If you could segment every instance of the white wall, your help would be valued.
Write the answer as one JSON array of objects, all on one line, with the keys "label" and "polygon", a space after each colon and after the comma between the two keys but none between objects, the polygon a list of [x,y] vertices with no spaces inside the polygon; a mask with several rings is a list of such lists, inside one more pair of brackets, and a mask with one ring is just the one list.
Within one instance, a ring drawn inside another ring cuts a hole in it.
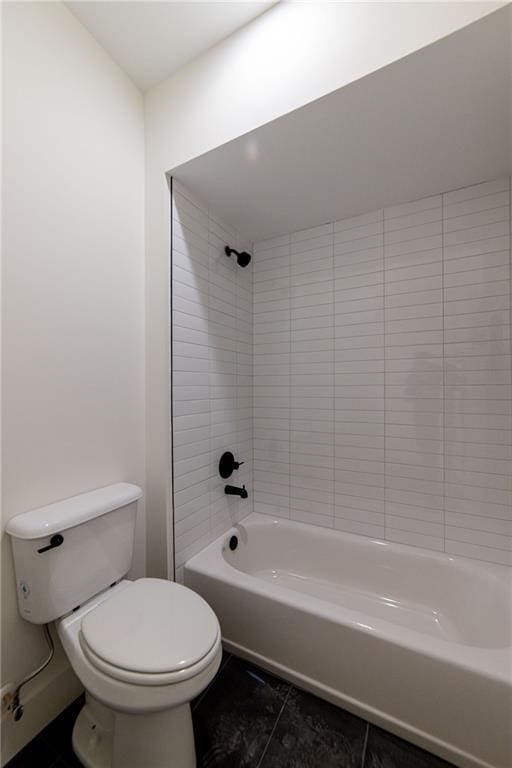
[{"label": "white wall", "polygon": [[[4,194],[3,199],[3,523],[12,516],[36,506],[118,480],[128,480],[144,485],[144,352],[143,111],[140,93],[67,9],[59,3],[3,3],[4,80],[3,127]],[[25,688],[26,714],[17,725],[8,720],[3,724],[2,759],[7,759],[75,696],[79,688],[60,653],[45,673]],[[26,623],[18,616],[9,542],[4,534],[2,546],[2,683],[18,680],[41,662],[47,652],[40,628]],[[144,505],[140,506],[134,573],[144,572]]]},{"label": "white wall", "polygon": [[[176,577],[181,582],[184,562],[252,511],[252,262],[245,269],[238,266],[234,257],[228,258],[224,251],[225,245],[252,252],[252,244],[182,185],[173,180],[172,193],[172,335],[174,524]],[[222,454],[229,450],[244,463],[227,481],[220,477],[218,467]],[[250,497],[244,500],[224,493],[225,484],[246,485]]]},{"label": "white wall", "polygon": [[146,109],[148,124],[148,141],[167,170],[324,95],[342,87],[457,30],[502,6],[502,2],[394,3],[344,3],[280,3],[146,93]]},{"label": "white wall", "polygon": [[504,178],[375,211],[254,244],[254,510],[312,524],[512,566],[512,423],[510,279],[510,178]]},{"label": "white wall", "polygon": [[[4,246],[4,519],[39,504],[124,477],[144,483],[143,252],[143,125],[139,93],[63,5],[51,3],[6,3],[2,6],[4,21],[4,167],[6,195],[3,202]],[[166,525],[169,509],[170,444],[169,433],[169,196],[164,174],[175,165],[326,93],[456,29],[492,10],[494,3],[429,5],[282,4],[210,51],[147,95],[146,293],[147,311],[147,510],[152,522],[147,542],[148,572],[164,575],[167,567]],[[16,612],[9,546],[3,541],[3,681],[20,677],[46,653],[39,630],[22,623]],[[4,757],[12,753],[56,713],[77,690],[61,658],[30,688],[39,694],[19,725],[4,729]],[[134,572],[142,572],[144,553],[141,512]]]},{"label": "white wall", "polygon": [[146,314],[147,425],[146,430],[148,491],[146,502],[152,525],[148,533],[148,568],[150,573],[161,575],[167,571],[166,522],[170,514],[170,495],[169,470],[171,463],[169,416],[169,321],[170,197],[165,174],[180,164],[365,75],[480,18],[503,4],[491,2],[449,3],[285,3],[279,4],[189,64],[172,77],[147,92],[145,99],[146,121]]}]

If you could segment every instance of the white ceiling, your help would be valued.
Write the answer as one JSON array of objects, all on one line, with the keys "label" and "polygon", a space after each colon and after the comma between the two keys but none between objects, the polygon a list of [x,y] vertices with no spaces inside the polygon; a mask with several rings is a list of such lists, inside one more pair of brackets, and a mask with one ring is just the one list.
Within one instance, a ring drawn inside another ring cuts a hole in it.
[{"label": "white ceiling", "polygon": [[255,2],[248,0],[241,2],[203,2],[192,0],[185,2],[151,1],[153,0],[128,2],[121,0],[95,2],[70,0],[66,5],[121,67],[141,89],[145,90],[166,78],[197,56],[255,18],[276,2]]},{"label": "white ceiling", "polygon": [[381,70],[178,167],[172,172],[220,215],[254,241],[379,208],[511,173],[511,6],[507,7]]}]

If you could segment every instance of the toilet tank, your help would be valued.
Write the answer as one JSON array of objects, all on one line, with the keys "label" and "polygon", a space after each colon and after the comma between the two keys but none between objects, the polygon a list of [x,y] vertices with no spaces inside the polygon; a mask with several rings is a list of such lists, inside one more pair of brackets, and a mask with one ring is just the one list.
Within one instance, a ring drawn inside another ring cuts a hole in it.
[{"label": "toilet tank", "polygon": [[6,530],[12,540],[19,611],[23,618],[37,624],[47,623],[64,615],[124,576],[129,569],[132,560],[137,500],[143,495],[140,487],[127,483],[118,483],[85,493],[15,516],[7,523]]}]

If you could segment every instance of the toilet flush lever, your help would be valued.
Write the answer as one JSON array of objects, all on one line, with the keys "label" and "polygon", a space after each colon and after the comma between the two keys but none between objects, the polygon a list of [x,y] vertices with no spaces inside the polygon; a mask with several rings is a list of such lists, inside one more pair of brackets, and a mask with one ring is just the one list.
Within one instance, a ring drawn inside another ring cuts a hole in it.
[{"label": "toilet flush lever", "polygon": [[64,537],[60,534],[56,534],[51,537],[49,545],[48,545],[37,550],[38,553],[43,553],[55,548],[61,545],[64,541]]}]

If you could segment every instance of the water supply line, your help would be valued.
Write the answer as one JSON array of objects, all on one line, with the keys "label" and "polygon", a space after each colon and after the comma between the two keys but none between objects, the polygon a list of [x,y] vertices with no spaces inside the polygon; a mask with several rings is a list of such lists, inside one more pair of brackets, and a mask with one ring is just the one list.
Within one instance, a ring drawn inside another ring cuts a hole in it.
[{"label": "water supply line", "polygon": [[53,658],[55,650],[53,640],[50,633],[49,624],[44,624],[43,631],[50,651],[48,656],[44,662],[34,671],[26,676],[17,686],[13,694],[12,706],[13,718],[16,722],[22,718],[24,713],[24,708],[20,700],[20,695],[21,689],[38,675],[49,665]]}]

